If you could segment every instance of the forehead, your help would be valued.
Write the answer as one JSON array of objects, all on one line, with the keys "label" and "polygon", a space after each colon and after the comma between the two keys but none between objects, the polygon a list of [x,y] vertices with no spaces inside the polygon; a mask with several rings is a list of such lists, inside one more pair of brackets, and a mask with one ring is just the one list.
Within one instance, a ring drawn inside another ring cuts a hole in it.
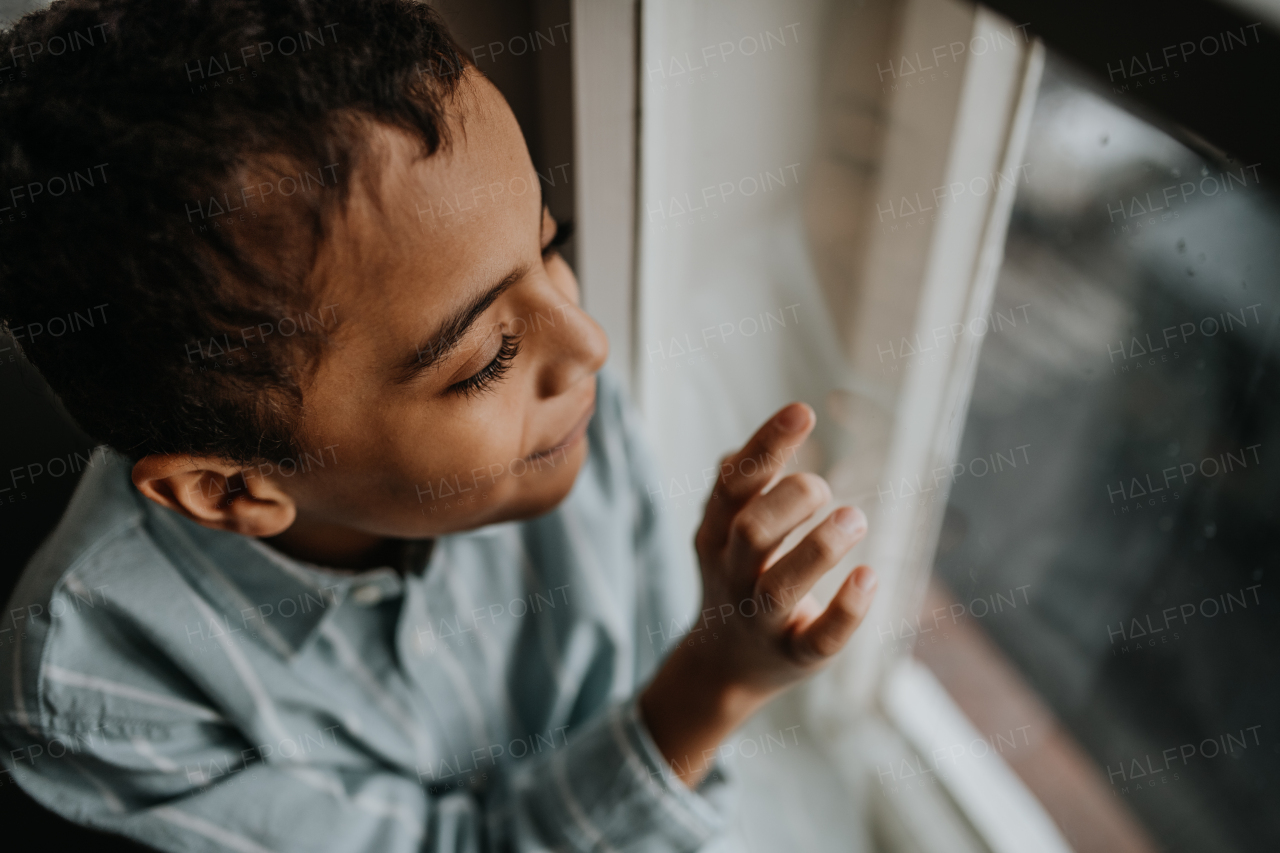
[{"label": "forehead", "polygon": [[531,240],[536,244],[541,207],[540,188],[520,128],[501,94],[479,75],[471,74],[462,83],[451,106],[449,146],[423,159],[414,139],[401,130],[380,124],[371,129],[365,156],[355,170],[348,203],[335,221],[317,255],[316,274],[329,301],[354,300],[353,309],[415,306],[397,315],[400,321],[413,324],[416,333],[434,310],[445,309],[505,276]]}]

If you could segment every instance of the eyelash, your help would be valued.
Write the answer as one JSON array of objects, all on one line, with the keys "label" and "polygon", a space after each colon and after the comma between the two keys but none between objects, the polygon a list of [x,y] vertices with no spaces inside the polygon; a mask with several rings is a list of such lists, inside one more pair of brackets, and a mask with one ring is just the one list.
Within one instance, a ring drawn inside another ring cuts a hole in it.
[{"label": "eyelash", "polygon": [[552,238],[546,247],[542,251],[544,258],[548,257],[562,246],[572,237],[574,228],[572,221],[556,221],[556,230]]},{"label": "eyelash", "polygon": [[450,392],[469,397],[474,393],[482,393],[488,390],[503,377],[520,351],[521,336],[503,334],[500,348],[492,361],[472,376],[449,387]]},{"label": "eyelash", "polygon": [[[474,375],[449,387],[450,392],[468,396],[474,393],[482,393],[489,389],[503,377],[519,353],[521,336],[503,334],[501,347],[492,361]],[[544,257],[548,257],[569,240],[573,232],[573,223],[557,221],[554,235],[542,252]]]}]

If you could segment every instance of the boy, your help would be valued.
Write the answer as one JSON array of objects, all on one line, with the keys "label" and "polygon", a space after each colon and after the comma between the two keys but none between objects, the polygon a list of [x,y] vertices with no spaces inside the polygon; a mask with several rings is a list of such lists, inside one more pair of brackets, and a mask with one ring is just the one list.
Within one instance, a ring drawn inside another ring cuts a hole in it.
[{"label": "boy", "polygon": [[111,322],[23,344],[79,423],[115,451],[86,473],[60,525],[29,564],[7,608],[13,623],[0,664],[5,769],[31,796],[61,815],[169,850],[695,850],[721,830],[725,778],[706,756],[769,697],[810,673],[843,645],[870,605],[875,576],[859,566],[823,611],[805,594],[865,533],[864,516],[843,506],[778,557],[781,540],[831,501],[821,478],[778,470],[814,425],[808,406],[788,405],[723,465],[696,542],[703,578],[703,617],[673,650],[653,642],[686,611],[672,594],[682,563],[643,489],[652,469],[629,411],[602,368],[608,342],[582,309],[517,123],[499,93],[466,61],[429,9],[410,0],[66,0],[20,21],[1,45],[23,75],[0,90],[0,179],[19,218],[0,227],[0,310],[10,324],[110,303]]}]

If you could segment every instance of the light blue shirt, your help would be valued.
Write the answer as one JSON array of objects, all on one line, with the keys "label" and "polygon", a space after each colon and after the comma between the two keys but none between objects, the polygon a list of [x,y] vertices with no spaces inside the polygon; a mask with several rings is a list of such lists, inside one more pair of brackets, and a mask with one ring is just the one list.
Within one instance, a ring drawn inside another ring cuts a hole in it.
[{"label": "light blue shirt", "polygon": [[692,851],[723,832],[730,788],[719,765],[695,791],[671,774],[637,713],[635,698],[694,606],[691,551],[674,545],[643,484],[660,479],[616,384],[602,374],[587,460],[570,494],[553,512],[531,521],[496,525],[407,547],[401,573],[388,567],[346,576],[285,557],[257,540],[201,527],[141,497],[130,483],[128,462],[113,453],[87,471],[59,525],[30,562],[0,622],[0,733],[5,773],[40,803],[71,820],[123,834],[167,851],[226,851]]}]

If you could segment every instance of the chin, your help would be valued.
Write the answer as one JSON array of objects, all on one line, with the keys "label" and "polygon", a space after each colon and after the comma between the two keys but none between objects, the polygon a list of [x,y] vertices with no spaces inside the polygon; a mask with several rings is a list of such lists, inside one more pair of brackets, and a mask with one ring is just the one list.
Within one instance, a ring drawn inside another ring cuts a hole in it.
[{"label": "chin", "polygon": [[520,490],[504,507],[499,518],[484,523],[496,523],[500,521],[522,521],[535,518],[554,510],[569,495],[586,460],[588,444],[585,435],[567,455],[566,461],[556,463],[554,469],[544,469],[545,478],[536,482],[527,482]]}]

